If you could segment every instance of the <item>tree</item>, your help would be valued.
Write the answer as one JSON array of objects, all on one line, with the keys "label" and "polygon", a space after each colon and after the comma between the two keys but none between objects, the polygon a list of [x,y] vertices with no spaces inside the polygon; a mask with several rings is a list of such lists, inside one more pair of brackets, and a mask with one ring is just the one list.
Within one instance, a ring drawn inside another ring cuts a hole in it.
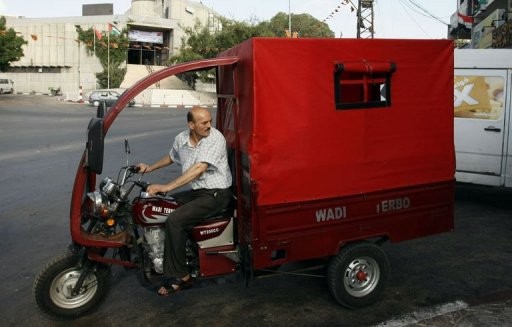
[{"label": "tree", "polygon": [[115,33],[111,31],[101,31],[91,28],[84,30],[78,24],[75,28],[79,36],[78,38],[86,47],[88,55],[95,55],[100,61],[103,68],[102,72],[95,74],[101,88],[106,88],[109,86],[112,88],[118,88],[121,84],[124,78],[127,69],[120,66],[126,61],[129,42],[127,35],[127,30],[123,29],[120,33]]},{"label": "tree", "polygon": [[[274,16],[271,20],[258,23],[252,23],[242,22],[221,18],[222,30],[211,33],[207,27],[202,26],[199,22],[192,28],[185,28],[185,36],[182,40],[182,44],[179,54],[170,58],[172,64],[189,61],[193,59],[211,58],[216,56],[217,54],[234,46],[252,37],[285,37],[288,26],[289,19],[287,14],[280,12]],[[291,15],[292,27],[292,32],[297,32],[299,37],[334,37],[334,33],[329,29],[327,24],[320,21],[308,14],[302,14],[298,15]]]},{"label": "tree", "polygon": [[20,60],[20,58],[24,56],[22,46],[28,42],[21,37],[16,35],[16,31],[12,28],[6,29],[6,19],[2,16],[0,19],[0,71],[4,71],[10,67],[10,63]]},{"label": "tree", "polygon": [[[170,63],[173,64],[199,59],[216,57],[219,53],[228,49],[252,37],[284,37],[288,28],[288,15],[284,13],[279,13],[270,20],[258,23],[254,23],[243,22],[220,18],[222,27],[220,31],[212,32],[206,27],[197,22],[193,28],[185,28],[185,36],[182,40],[182,44],[178,55],[174,56],[170,58]],[[334,37],[334,33],[328,29],[328,25],[318,20],[307,14],[292,15],[292,31],[297,32],[299,37]],[[191,86],[195,85],[195,81],[198,77],[205,81],[211,72],[189,73],[179,76]]]},{"label": "tree", "polygon": [[[334,33],[329,28],[327,24],[318,20],[309,14],[297,14],[299,15],[291,14],[291,33],[297,32],[298,37],[311,37],[315,38],[322,37],[327,37],[331,38],[334,37]],[[272,18],[268,24],[271,31],[277,36],[285,36],[286,32],[289,28],[289,17],[287,13],[280,12]]]}]

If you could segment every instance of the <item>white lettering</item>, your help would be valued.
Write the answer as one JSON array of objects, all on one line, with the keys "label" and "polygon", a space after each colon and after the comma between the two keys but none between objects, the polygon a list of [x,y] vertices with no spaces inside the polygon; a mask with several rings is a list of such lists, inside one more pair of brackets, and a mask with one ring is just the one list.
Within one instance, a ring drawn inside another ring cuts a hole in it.
[{"label": "white lettering", "polygon": [[159,213],[169,214],[175,210],[171,208],[161,208],[163,207],[152,206],[152,212]]},{"label": "white lettering", "polygon": [[200,231],[200,235],[208,235],[216,233],[217,233],[221,230],[218,228],[214,228],[212,229],[204,230]]},{"label": "white lettering", "polygon": [[469,79],[467,78],[463,78],[463,79],[455,83],[454,86],[456,88],[462,87],[463,86],[469,82]]},{"label": "white lettering", "polygon": [[342,207],[326,208],[317,210],[316,213],[316,219],[317,223],[324,222],[332,220],[338,220],[344,218],[346,218],[346,207],[344,206]]},{"label": "white lettering", "polygon": [[409,208],[411,204],[410,198],[406,197],[402,197],[404,198],[391,199],[382,201],[376,205],[376,212],[379,213],[383,213],[387,212],[396,211]]},{"label": "white lettering", "polygon": [[478,104],[478,101],[472,97],[471,96],[470,94],[474,86],[474,84],[468,84],[463,87],[462,91],[460,91],[456,89],[454,89],[454,107],[458,107],[464,103],[462,102],[465,102],[469,105],[474,105]]}]

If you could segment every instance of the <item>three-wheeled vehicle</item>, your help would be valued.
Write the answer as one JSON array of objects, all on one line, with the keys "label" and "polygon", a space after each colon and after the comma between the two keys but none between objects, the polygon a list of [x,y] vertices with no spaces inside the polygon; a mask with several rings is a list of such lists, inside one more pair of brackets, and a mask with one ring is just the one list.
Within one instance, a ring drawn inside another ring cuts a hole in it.
[{"label": "three-wheeled vehicle", "polygon": [[190,231],[187,253],[190,270],[195,278],[209,278],[239,272],[249,281],[259,271],[288,263],[325,259],[327,286],[336,301],[350,308],[366,306],[376,301],[384,289],[389,275],[389,261],[380,246],[385,241],[398,242],[454,230],[454,184],[453,101],[453,45],[446,40],[281,39],[254,38],[224,52],[216,58],[180,64],[162,70],[142,79],[124,93],[104,117],[92,118],[88,128],[88,140],[76,174],[70,209],[71,252],[52,260],[34,280],[35,301],[43,312],[55,317],[75,318],[97,307],[108,291],[111,264],[134,268],[144,285],[151,285],[161,276],[163,227],[166,217],[177,205],[172,198],[144,196],[147,185],[129,164],[124,166],[117,180],[106,178],[98,184],[96,178],[103,168],[103,142],[112,123],[132,98],[157,81],[179,73],[215,68],[217,91],[216,125],[227,141],[235,197],[233,208],[208,219]]}]

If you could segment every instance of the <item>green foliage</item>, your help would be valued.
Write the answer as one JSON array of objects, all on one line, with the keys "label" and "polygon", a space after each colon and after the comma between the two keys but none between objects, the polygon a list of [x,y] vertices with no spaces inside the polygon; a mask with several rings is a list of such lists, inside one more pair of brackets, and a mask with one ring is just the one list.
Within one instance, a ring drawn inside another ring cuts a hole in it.
[{"label": "green foliage", "polygon": [[0,71],[4,71],[10,67],[10,63],[20,60],[20,58],[25,55],[21,46],[28,43],[23,38],[16,35],[16,31],[12,28],[6,29],[6,19],[2,16],[0,19]]},{"label": "green foliage", "polygon": [[[291,18],[292,32],[296,32],[299,37],[310,37],[314,38],[323,37],[334,37],[334,33],[329,28],[327,24],[318,20],[309,14],[303,14],[293,15],[292,13]],[[277,14],[270,20],[269,25],[270,30],[277,36],[285,36],[285,32],[289,27],[289,16],[285,13],[281,12]]]},{"label": "green foliage", "polygon": [[[207,27],[202,26],[198,21],[193,28],[185,28],[185,35],[178,55],[171,57],[169,63],[174,64],[195,60],[215,57],[220,53],[244,41],[253,37],[285,37],[289,24],[289,18],[287,14],[281,12],[274,16],[271,20],[258,23],[254,23],[242,22],[220,18],[222,26],[220,31],[211,32]],[[307,14],[293,15],[291,17],[292,27],[292,31],[297,33],[298,37],[334,37],[334,33],[328,29],[328,25]],[[206,80],[211,76],[211,71],[205,72],[183,74],[182,79],[186,80],[189,85],[193,86],[197,77]]]},{"label": "green foliage", "polygon": [[[98,32],[91,28],[84,30],[77,24],[76,29],[79,36],[78,39],[86,48],[89,55],[95,55],[99,60],[103,68],[102,72],[95,74],[101,88],[107,88],[110,75],[110,88],[118,88],[123,81],[126,70],[120,66],[126,61],[129,42],[127,35],[127,30],[123,29],[119,35],[106,31]],[[99,34],[100,38],[95,35],[95,33]]]}]

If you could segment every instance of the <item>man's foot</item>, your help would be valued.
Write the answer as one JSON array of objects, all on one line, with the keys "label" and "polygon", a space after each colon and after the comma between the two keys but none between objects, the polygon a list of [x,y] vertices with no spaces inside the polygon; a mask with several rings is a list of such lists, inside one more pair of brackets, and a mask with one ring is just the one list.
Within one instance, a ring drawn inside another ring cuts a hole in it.
[{"label": "man's foot", "polygon": [[161,286],[158,290],[157,294],[160,296],[167,296],[171,294],[190,287],[192,286],[192,279],[191,277],[188,273],[185,277],[181,278],[164,278]]}]

